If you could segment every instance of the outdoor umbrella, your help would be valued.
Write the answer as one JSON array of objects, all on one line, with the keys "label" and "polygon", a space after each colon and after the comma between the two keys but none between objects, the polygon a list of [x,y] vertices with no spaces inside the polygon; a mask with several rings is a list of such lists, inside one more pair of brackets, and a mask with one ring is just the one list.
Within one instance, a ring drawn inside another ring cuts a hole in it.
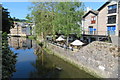
[{"label": "outdoor umbrella", "polygon": [[71,45],[78,46],[80,46],[84,44],[84,43],[79,40],[76,40],[72,42]]},{"label": "outdoor umbrella", "polygon": [[61,36],[57,38],[56,41],[64,41],[65,39],[64,40]]}]

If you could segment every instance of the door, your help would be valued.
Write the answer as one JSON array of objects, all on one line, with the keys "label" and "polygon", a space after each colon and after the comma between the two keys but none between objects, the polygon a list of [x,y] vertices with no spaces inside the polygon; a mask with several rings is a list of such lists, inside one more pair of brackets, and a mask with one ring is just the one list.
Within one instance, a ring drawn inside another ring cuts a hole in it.
[{"label": "door", "polygon": [[89,26],[89,34],[93,34],[93,26]]},{"label": "door", "polygon": [[108,35],[115,35],[116,26],[108,26],[107,29]]}]

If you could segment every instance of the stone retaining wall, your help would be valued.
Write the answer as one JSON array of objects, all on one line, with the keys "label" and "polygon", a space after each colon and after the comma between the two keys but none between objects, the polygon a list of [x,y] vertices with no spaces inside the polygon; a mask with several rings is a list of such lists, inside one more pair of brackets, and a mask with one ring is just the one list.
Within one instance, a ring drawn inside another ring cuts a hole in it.
[{"label": "stone retaining wall", "polygon": [[108,43],[95,41],[93,42],[88,45],[81,48],[79,52],[74,52],[70,50],[66,50],[58,46],[54,45],[50,43],[48,43],[49,45],[47,46],[48,48],[49,49],[56,55],[69,62],[73,64],[78,67],[78,68],[83,69],[87,72],[95,76],[105,78],[118,78],[118,53],[119,55],[117,46],[113,45],[114,44]]}]

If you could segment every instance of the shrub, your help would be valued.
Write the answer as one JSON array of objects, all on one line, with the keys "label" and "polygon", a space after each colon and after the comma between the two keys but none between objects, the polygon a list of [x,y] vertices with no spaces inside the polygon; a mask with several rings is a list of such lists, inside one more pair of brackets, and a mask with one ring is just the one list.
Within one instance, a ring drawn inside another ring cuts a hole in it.
[{"label": "shrub", "polygon": [[15,54],[10,50],[8,46],[7,33],[3,33],[2,36],[2,79],[9,79],[12,75],[12,73],[16,71],[15,68],[16,60],[17,54]]}]

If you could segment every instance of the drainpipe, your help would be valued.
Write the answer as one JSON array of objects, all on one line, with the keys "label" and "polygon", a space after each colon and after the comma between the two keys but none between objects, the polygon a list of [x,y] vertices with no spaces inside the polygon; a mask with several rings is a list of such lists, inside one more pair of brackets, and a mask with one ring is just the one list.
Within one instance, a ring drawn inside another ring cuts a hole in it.
[{"label": "drainpipe", "polygon": [[85,19],[83,17],[82,24],[83,22],[82,28],[83,26],[82,30],[83,28],[83,35],[84,33],[84,23]]},{"label": "drainpipe", "polygon": [[[97,19],[97,36],[98,34],[98,17],[99,13],[98,12]],[[97,39],[98,41],[98,36]]]},{"label": "drainpipe", "polygon": [[17,37],[18,35],[18,23],[17,25]]},{"label": "drainpipe", "polygon": [[85,18],[83,18],[83,29],[82,27],[83,31],[83,35],[86,34],[85,27]]},{"label": "drainpipe", "polygon": [[120,12],[120,1],[118,1],[118,5],[117,9],[118,13],[118,26],[117,24],[118,30],[118,35],[120,38],[120,24],[119,19],[120,21],[120,14],[119,16]]}]

